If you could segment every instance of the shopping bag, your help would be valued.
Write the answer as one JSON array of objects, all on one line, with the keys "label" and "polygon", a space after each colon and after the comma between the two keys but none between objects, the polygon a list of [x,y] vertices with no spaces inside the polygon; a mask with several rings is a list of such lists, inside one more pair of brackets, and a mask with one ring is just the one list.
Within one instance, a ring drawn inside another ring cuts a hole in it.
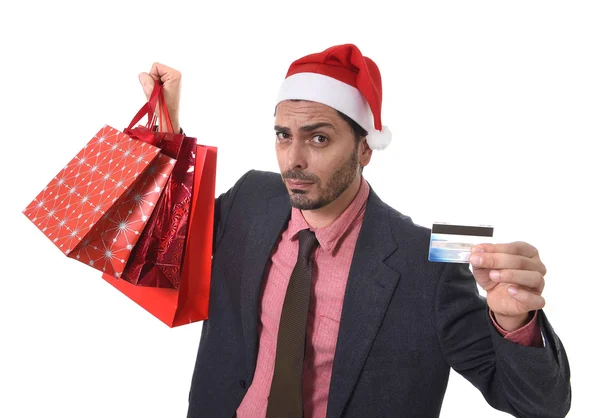
[{"label": "shopping bag", "polygon": [[[172,139],[156,135],[150,128],[155,121],[154,110],[162,87],[158,83],[150,99],[138,113],[124,133],[105,125],[84,147],[50,182],[27,207],[23,213],[67,256],[89,265],[96,269],[117,277],[122,273],[130,254],[146,224],[174,168],[175,159],[161,152],[161,144],[173,148]],[[147,127],[132,128],[146,113],[149,117]]]},{"label": "shopping bag", "polygon": [[208,146],[197,145],[194,168],[194,173],[189,218],[185,239],[185,249],[183,255],[183,262],[178,289],[143,286],[138,286],[108,274],[103,274],[102,278],[164,323],[170,327],[174,327],[203,320],[208,318],[210,282],[211,277],[212,249],[215,191],[217,148]]},{"label": "shopping bag", "polygon": [[[195,169],[196,151],[196,138],[185,137],[179,150],[176,163],[166,186],[162,193],[146,226],[132,252],[121,278],[133,284],[140,286],[162,287],[178,289],[181,273],[192,198]],[[161,121],[163,112],[166,117],[167,130],[172,131],[172,125],[164,99],[159,101],[164,105],[164,109],[159,108],[159,117]]]}]

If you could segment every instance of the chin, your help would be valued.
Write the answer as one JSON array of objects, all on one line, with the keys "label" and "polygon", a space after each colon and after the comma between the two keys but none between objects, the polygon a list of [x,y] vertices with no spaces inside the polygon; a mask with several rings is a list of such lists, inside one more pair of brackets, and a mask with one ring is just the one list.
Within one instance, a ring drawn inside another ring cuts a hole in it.
[{"label": "chin", "polygon": [[304,210],[314,210],[319,209],[328,204],[321,199],[312,199],[305,193],[300,193],[290,192],[290,200],[291,206],[297,209]]}]

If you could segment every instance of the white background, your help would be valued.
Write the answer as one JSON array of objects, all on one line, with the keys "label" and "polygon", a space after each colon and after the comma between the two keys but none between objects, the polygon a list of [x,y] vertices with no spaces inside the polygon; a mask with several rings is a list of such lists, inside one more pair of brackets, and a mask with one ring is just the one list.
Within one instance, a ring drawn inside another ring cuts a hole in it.
[{"label": "white background", "polygon": [[[62,255],[20,212],[104,124],[123,129],[145,100],[136,77],[156,60],[183,71],[181,122],[187,133],[218,149],[217,193],[225,191],[249,168],[277,171],[272,130],[274,98],[292,60],[339,43],[354,43],[381,67],[384,89],[383,119],[395,136],[389,149],[376,153],[364,174],[382,199],[424,226],[439,221],[494,224],[497,243],[524,239],[537,247],[548,269],[545,310],[566,348],[572,368],[573,405],[570,417],[594,416],[598,373],[596,345],[598,274],[598,156],[600,96],[600,15],[597,1],[527,1],[377,2],[281,1],[271,4],[260,2],[122,2],[15,2],[3,5],[0,26],[2,157],[0,312],[2,336],[0,347],[1,417],[184,417],[202,322],[171,330],[103,281],[97,272]],[[452,372],[441,417],[501,417],[466,380]]]}]

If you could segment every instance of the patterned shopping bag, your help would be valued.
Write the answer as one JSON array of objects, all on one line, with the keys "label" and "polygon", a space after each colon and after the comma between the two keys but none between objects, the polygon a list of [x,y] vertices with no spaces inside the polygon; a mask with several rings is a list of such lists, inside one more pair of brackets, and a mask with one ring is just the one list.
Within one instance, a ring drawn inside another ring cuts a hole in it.
[{"label": "patterned shopping bag", "polygon": [[[108,274],[119,277],[165,186],[174,167],[175,159],[161,153],[160,142],[148,129],[132,128],[156,103],[159,92],[157,88],[150,101],[143,108],[126,131],[129,135],[105,125],[83,148],[49,183],[27,207],[23,212],[64,254]],[[156,119],[149,118],[149,125]],[[141,138],[136,138],[137,129]]]},{"label": "patterned shopping bag", "polygon": [[184,253],[193,193],[193,188],[197,147],[196,138],[186,137],[183,141],[173,172],[137,244],[134,248],[121,278],[137,285],[154,287],[179,288]]}]

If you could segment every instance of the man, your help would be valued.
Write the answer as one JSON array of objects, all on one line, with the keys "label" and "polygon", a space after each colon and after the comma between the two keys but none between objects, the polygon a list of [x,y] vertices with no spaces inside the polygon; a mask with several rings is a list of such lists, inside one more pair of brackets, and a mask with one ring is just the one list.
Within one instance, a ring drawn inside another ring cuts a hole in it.
[{"label": "man", "polygon": [[[353,45],[339,45],[293,62],[281,87],[275,115],[275,147],[281,174],[250,171],[216,201],[214,247],[209,318],[204,324],[189,396],[189,417],[435,417],[439,414],[451,366],[476,386],[492,407],[520,417],[564,417],[570,408],[570,372],[565,350],[542,311],[545,268],[535,247],[523,242],[478,245],[472,249],[472,274],[467,265],[428,262],[429,231],[382,202],[362,176],[362,168],[369,164],[373,149],[384,149],[392,135],[381,123],[381,78],[377,66]],[[156,63],[149,74],[139,75],[147,95],[156,79],[164,82],[167,103],[178,128],[179,72]],[[486,299],[479,297],[476,282],[488,293]]]}]

